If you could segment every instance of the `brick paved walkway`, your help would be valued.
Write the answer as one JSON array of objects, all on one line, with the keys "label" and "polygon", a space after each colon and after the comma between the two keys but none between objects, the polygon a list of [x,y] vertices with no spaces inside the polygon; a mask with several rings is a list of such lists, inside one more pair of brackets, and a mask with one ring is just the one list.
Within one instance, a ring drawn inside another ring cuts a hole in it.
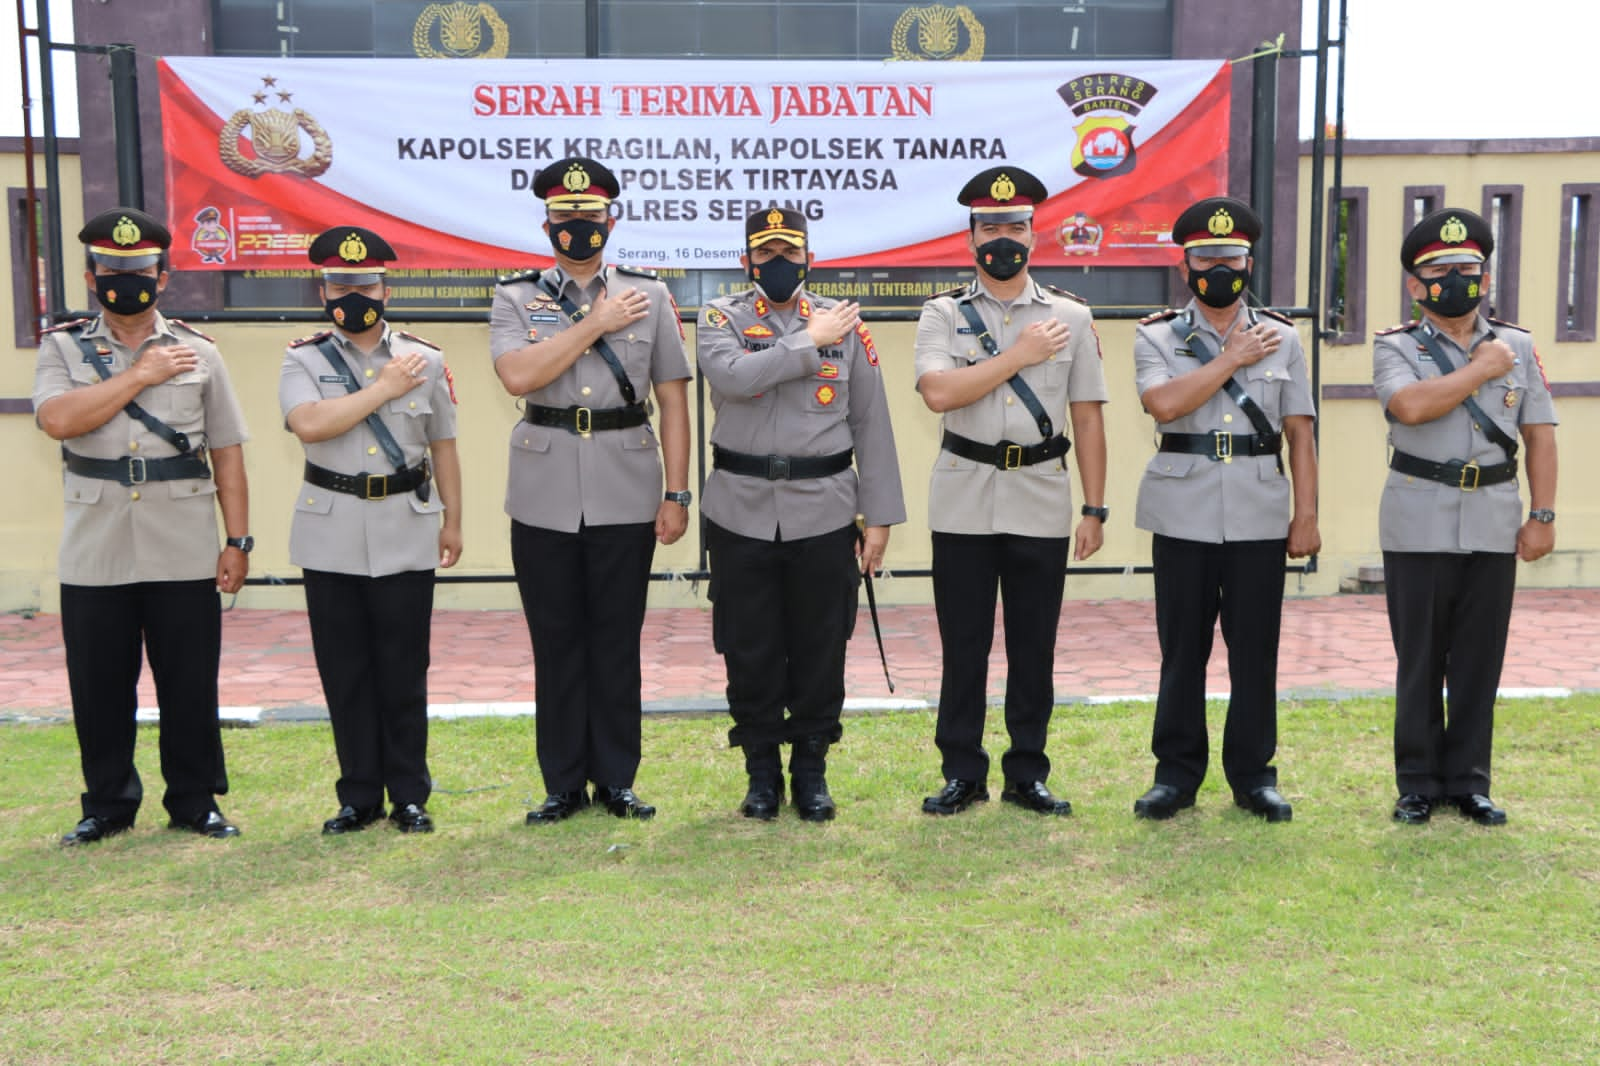
[{"label": "brick paved walkway", "polygon": [[[1309,697],[1392,692],[1395,664],[1381,595],[1288,599],[1285,604],[1279,684],[1286,697]],[[515,611],[447,611],[435,613],[430,698],[436,716],[528,713],[533,697],[533,665],[523,618]],[[220,699],[231,719],[290,719],[326,716],[304,613],[292,611],[238,610],[225,614]],[[1157,687],[1159,660],[1150,601],[1068,601],[1062,610],[1055,681],[1058,700],[1151,698]],[[1519,590],[1502,686],[1507,690],[1552,689],[1600,692],[1600,590]],[[849,652],[847,690],[852,706],[922,706],[937,702],[940,650],[932,607],[889,607],[880,612],[896,693],[888,694],[864,608]],[[708,609],[651,609],[644,630],[644,700],[649,711],[724,708],[722,663],[711,647]],[[65,720],[69,706],[58,617],[0,617],[0,721]],[[997,616],[989,689],[996,699],[1004,692],[1003,631]],[[1213,656],[1210,689],[1226,692],[1225,653],[1219,634]],[[141,684],[141,714],[154,714],[154,693],[147,674]]]}]

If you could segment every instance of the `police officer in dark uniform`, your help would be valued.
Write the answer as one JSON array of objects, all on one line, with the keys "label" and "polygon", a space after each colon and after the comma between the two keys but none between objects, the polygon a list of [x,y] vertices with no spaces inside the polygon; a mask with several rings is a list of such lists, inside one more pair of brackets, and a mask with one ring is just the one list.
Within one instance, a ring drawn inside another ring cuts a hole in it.
[{"label": "police officer in dark uniform", "polygon": [[[309,260],[322,271],[321,298],[335,329],[293,342],[281,367],[279,397],[286,425],[303,443],[307,459],[290,535],[290,559],[302,568],[312,642],[330,714],[341,773],[336,788],[341,808],[322,830],[332,836],[360,830],[386,815],[402,833],[431,832],[434,824],[425,807],[432,790],[427,764],[427,686],[435,567],[453,567],[462,552],[460,468],[455,446],[456,419],[453,389],[440,349],[385,322],[386,271],[396,252],[379,234],[359,226],[337,226],[320,233],[309,248]],[[385,811],[385,790],[394,810]]]},{"label": "police officer in dark uniform", "polygon": [[[1107,394],[1091,311],[1078,297],[1033,281],[1026,267],[1035,239],[1032,214],[1048,193],[1034,174],[1006,165],[981,171],[959,192],[958,201],[969,208],[969,243],[979,275],[969,286],[931,298],[921,310],[916,341],[917,388],[928,408],[942,415],[942,447],[932,473],[929,506],[934,596],[944,663],[936,735],[946,785],[923,802],[924,813],[952,815],[987,797],[988,757],[982,746],[997,589],[1003,600],[1007,667],[1005,719],[1012,745],[1001,761],[1005,779],[1001,800],[1038,813],[1070,815],[1071,805],[1045,788],[1051,763],[1044,751],[1054,699],[1053,666],[1073,517],[1071,483],[1064,456],[1074,448],[1085,499],[1073,558],[1089,559],[1102,545],[1106,454],[1102,410]],[[1061,432],[1070,418],[1072,438]]]},{"label": "police officer in dark uniform", "polygon": [[[650,272],[603,266],[602,251],[615,222],[608,209],[620,190],[613,172],[592,159],[576,157],[556,161],[534,177],[533,193],[545,202],[555,268],[508,277],[496,290],[491,311],[491,349],[497,374],[508,392],[524,399],[523,419],[512,432],[507,510],[512,518],[512,557],[535,657],[538,757],[549,798],[527,816],[530,824],[559,822],[591,804],[586,784],[594,784],[593,800],[617,817],[650,818],[656,810],[633,793],[641,743],[640,642],[654,545],[676,542],[686,529],[688,508],[688,366],[677,309],[665,285]],[[660,411],[659,443],[645,401],[651,392]]]},{"label": "police officer in dark uniform", "polygon": [[[1507,815],[1490,798],[1493,710],[1505,652],[1518,559],[1534,561],[1553,550],[1557,462],[1554,405],[1530,333],[1479,311],[1491,279],[1483,267],[1496,242],[1486,221],[1467,209],[1447,208],[1424,217],[1407,235],[1400,250],[1407,291],[1423,310],[1421,319],[1378,335],[1374,347],[1374,385],[1388,421],[1392,454],[1379,510],[1388,614],[1398,663],[1394,741],[1398,799],[1392,818],[1404,824],[1423,824],[1442,802],[1482,825],[1503,824]],[[1532,508],[1524,521],[1517,479],[1520,436]]]},{"label": "police officer in dark uniform", "polygon": [[[1156,760],[1155,783],[1133,806],[1138,817],[1164,820],[1192,804],[1209,762],[1204,683],[1219,612],[1227,650],[1231,691],[1222,748],[1223,768],[1237,805],[1270,822],[1290,821],[1293,808],[1278,791],[1274,758],[1277,734],[1276,683],[1286,555],[1298,558],[1318,551],[1314,409],[1304,351],[1290,319],[1247,304],[1253,246],[1261,237],[1261,222],[1249,205],[1230,197],[1204,198],[1180,214],[1171,237],[1184,251],[1179,270],[1194,296],[1185,307],[1150,316],[1137,329],[1134,351],[1140,401],[1156,420],[1161,442],[1141,481],[1135,524],[1151,531],[1157,627],[1163,662],[1151,744]],[[1285,442],[1293,484],[1285,475]]]},{"label": "police officer in dark uniform", "polygon": [[[712,580],[714,640],[727,665],[732,746],[743,747],[750,788],[739,809],[746,818],[776,818],[784,793],[780,744],[791,743],[791,797],[801,819],[825,822],[836,810],[825,780],[826,752],[840,738],[846,647],[854,625],[860,576],[880,567],[891,525],[906,520],[896,453],[875,345],[855,303],[820,298],[803,286],[811,260],[804,214],[775,206],[750,214],[745,228],[750,289],[711,301],[701,312],[697,329],[697,364],[710,388],[716,419],[712,432],[713,468],[703,491]],[[860,535],[854,523],[860,513],[865,529]]]},{"label": "police officer in dark uniform", "polygon": [[[68,846],[90,843],[131,828],[144,793],[135,765],[137,690],[142,655],[149,659],[161,713],[160,754],[170,826],[218,839],[240,832],[220,813],[214,797],[228,791],[218,712],[221,618],[218,591],[238,592],[248,572],[248,494],[242,450],[247,430],[223,360],[209,337],[157,311],[171,238],[161,222],[133,208],[116,208],[92,217],[78,234],[89,255],[85,278],[107,314],[54,329],[41,342],[33,395],[37,425],[63,445],[65,508],[59,567],[63,640],[85,783],[80,824],[60,841]],[[220,508],[227,540],[218,552],[217,512]]]}]

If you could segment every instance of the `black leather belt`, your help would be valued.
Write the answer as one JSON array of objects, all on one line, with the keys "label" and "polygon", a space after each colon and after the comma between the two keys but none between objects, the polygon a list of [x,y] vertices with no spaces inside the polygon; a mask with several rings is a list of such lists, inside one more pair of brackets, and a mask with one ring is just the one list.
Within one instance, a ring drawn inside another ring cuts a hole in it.
[{"label": "black leather belt", "polygon": [[1071,442],[1066,436],[1058,434],[1036,444],[1022,445],[1005,440],[992,444],[983,444],[947,430],[942,436],[941,447],[954,455],[1005,470],[1033,465],[1063,456],[1070,450]]},{"label": "black leather belt", "polygon": [[799,480],[826,477],[842,472],[851,466],[853,450],[819,456],[797,456],[757,455],[737,452],[713,444],[713,468],[738,475],[762,478],[773,481],[782,480]]},{"label": "black leather belt", "polygon": [[531,404],[524,409],[523,420],[531,424],[565,429],[569,432],[579,434],[595,431],[630,428],[645,424],[649,418],[644,404],[636,404],[613,408],[597,409],[575,406],[562,408]]},{"label": "black leather belt", "polygon": [[1475,461],[1452,460],[1445,462],[1431,461],[1395,450],[1389,464],[1392,469],[1406,475],[1420,477],[1468,491],[1513,480],[1517,476],[1518,468],[1514,460],[1482,467]]},{"label": "black leather belt", "polygon": [[352,475],[342,474],[306,461],[304,471],[304,481],[319,487],[369,500],[378,500],[412,491],[427,483],[431,475],[430,463],[425,459],[421,463],[403,472],[386,475],[364,472]]},{"label": "black leather belt", "polygon": [[1210,433],[1163,433],[1159,451],[1164,452],[1205,455],[1216,461],[1234,457],[1278,455],[1281,449],[1282,433],[1264,434],[1233,434],[1218,431]]},{"label": "black leather belt", "polygon": [[211,472],[202,450],[181,455],[152,459],[125,456],[117,459],[99,459],[80,456],[62,449],[67,469],[78,475],[98,479],[116,481],[125,486],[132,486],[148,482],[194,479],[210,479]]}]

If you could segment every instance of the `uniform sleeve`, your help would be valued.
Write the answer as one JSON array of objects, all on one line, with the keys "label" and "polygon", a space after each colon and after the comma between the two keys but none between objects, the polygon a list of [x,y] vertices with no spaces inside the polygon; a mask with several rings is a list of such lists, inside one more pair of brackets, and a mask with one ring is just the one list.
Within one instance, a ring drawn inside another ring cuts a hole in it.
[{"label": "uniform sleeve", "polygon": [[870,526],[886,526],[906,522],[906,512],[896,447],[893,436],[887,397],[879,367],[867,356],[866,348],[871,338],[864,326],[851,342],[850,399],[847,417],[854,447],[859,489],[858,504],[865,523]]},{"label": "uniform sleeve", "polygon": [[1519,412],[1519,425],[1534,424],[1558,424],[1553,399],[1537,349],[1529,338],[1527,346],[1528,354],[1523,357],[1523,370],[1525,385],[1525,396]]},{"label": "uniform sleeve", "polygon": [[1069,326],[1072,332],[1069,342],[1073,355],[1068,382],[1068,403],[1085,402],[1108,402],[1109,396],[1104,376],[1103,361],[1092,316],[1087,309],[1079,306],[1079,313],[1073,314]]},{"label": "uniform sleeve", "polygon": [[[730,317],[712,304],[702,309],[697,324],[697,364],[708,385],[724,396],[747,398],[763,393],[784,382],[813,376],[821,369],[822,357],[805,330],[797,330],[782,337],[771,347],[757,351],[747,350]],[[718,309],[719,324],[712,324],[711,312]]]},{"label": "uniform sleeve", "polygon": [[676,304],[666,286],[658,282],[651,296],[655,324],[651,356],[651,382],[656,383],[683,380],[691,376],[686,353],[684,336],[679,322]]},{"label": "uniform sleeve", "polygon": [[298,406],[319,401],[323,398],[315,376],[305,363],[298,348],[288,348],[280,369],[279,396],[280,410],[287,428],[287,415]]},{"label": "uniform sleeve", "polygon": [[492,302],[490,318],[490,345],[491,357],[496,360],[506,353],[523,347],[529,343],[526,326],[518,294],[524,287],[522,283],[497,285]]},{"label": "uniform sleeve", "polygon": [[951,345],[950,317],[954,310],[954,301],[949,298],[937,298],[924,303],[918,322],[914,356],[914,370],[917,381],[927,374],[952,369],[962,365]]},{"label": "uniform sleeve", "polygon": [[55,335],[47,335],[42,341],[38,355],[32,399],[37,421],[37,411],[47,401],[71,390],[73,385],[65,354],[70,339]]},{"label": "uniform sleeve", "polygon": [[1288,367],[1289,381],[1283,389],[1280,398],[1280,413],[1282,417],[1299,416],[1316,416],[1316,408],[1310,385],[1308,367],[1298,333],[1286,325],[1279,330],[1288,353]]},{"label": "uniform sleeve", "polygon": [[216,348],[207,345],[208,374],[204,399],[205,435],[208,447],[215,449],[243,444],[249,437],[241,407],[231,384],[231,380],[224,361]]},{"label": "uniform sleeve", "polygon": [[427,425],[427,436],[430,441],[455,439],[457,432],[457,406],[453,391],[453,386],[448,377],[449,373],[442,352],[436,352],[431,361],[437,361],[437,370],[430,370],[430,412]]},{"label": "uniform sleeve", "polygon": [[1136,380],[1136,394],[1142,398],[1147,391],[1171,381],[1173,377],[1170,365],[1163,350],[1151,333],[1151,326],[1141,325],[1136,328],[1134,347],[1134,356]]},{"label": "uniform sleeve", "polygon": [[1407,332],[1375,338],[1373,354],[1373,381],[1378,400],[1386,412],[1394,395],[1403,388],[1420,380],[1417,370],[1405,356],[1402,345],[1415,343]]}]

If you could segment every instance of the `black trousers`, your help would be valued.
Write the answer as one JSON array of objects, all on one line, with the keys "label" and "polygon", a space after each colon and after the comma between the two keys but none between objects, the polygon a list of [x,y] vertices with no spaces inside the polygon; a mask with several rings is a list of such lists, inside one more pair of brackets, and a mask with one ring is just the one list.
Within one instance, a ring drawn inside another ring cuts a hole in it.
[{"label": "black trousers", "polygon": [[708,521],[705,529],[710,557],[714,647],[724,658],[728,677],[727,696],[734,725],[729,734],[730,746],[763,747],[815,736],[834,743],[842,735],[840,716],[845,695],[845,658],[857,611],[860,579],[854,552],[855,526],[792,541],[766,541],[740,536]]},{"label": "black trousers", "polygon": [[[1384,552],[1386,600],[1397,665],[1394,745],[1397,792],[1431,796],[1489,794],[1494,706],[1504,659],[1515,584],[1516,558],[1512,553],[1432,553]],[[1442,690],[1449,686],[1448,713]]]},{"label": "black trousers", "polygon": [[1070,538],[932,533],[933,590],[942,650],[942,676],[935,739],[941,753],[943,776],[981,782],[987,779],[989,757],[981,746],[987,707],[988,662],[993,640],[997,590],[1003,603],[1007,668],[1004,713],[1011,746],[1002,758],[1002,771],[1008,782],[1046,781],[1051,766],[1044,751],[1054,702],[1053,667]]},{"label": "black trousers", "polygon": [[1208,760],[1208,738],[1205,711],[1206,676],[1218,614],[1228,654],[1230,697],[1224,730],[1222,760],[1226,779],[1236,793],[1278,784],[1273,761],[1277,741],[1276,680],[1285,574],[1286,539],[1241,541],[1216,544],[1155,535],[1152,546],[1157,630],[1162,662],[1151,749],[1157,760],[1155,781],[1189,793],[1197,790],[1205,777]]},{"label": "black trousers", "polygon": [[393,805],[426,804],[432,789],[426,759],[428,731],[427,691],[434,582],[433,570],[403,572],[378,578],[306,569],[304,587],[314,652],[329,710],[340,769],[336,790],[340,805],[371,808],[384,802],[385,791]]},{"label": "black trousers", "polygon": [[640,642],[655,542],[653,523],[583,526],[575,533],[558,532],[513,521],[511,539],[513,564],[534,653],[537,755],[548,792],[580,791],[587,782],[614,787],[632,787],[641,755]]},{"label": "black trousers", "polygon": [[86,790],[81,796],[82,815],[132,820],[141,804],[144,789],[135,765],[137,687],[144,655],[148,656],[161,715],[159,746],[161,770],[166,786],[163,803],[173,819],[188,821],[216,808],[214,796],[228,793],[218,711],[218,676],[221,634],[220,600],[214,580],[151,582],[112,586],[61,585],[61,621],[72,704]]}]

